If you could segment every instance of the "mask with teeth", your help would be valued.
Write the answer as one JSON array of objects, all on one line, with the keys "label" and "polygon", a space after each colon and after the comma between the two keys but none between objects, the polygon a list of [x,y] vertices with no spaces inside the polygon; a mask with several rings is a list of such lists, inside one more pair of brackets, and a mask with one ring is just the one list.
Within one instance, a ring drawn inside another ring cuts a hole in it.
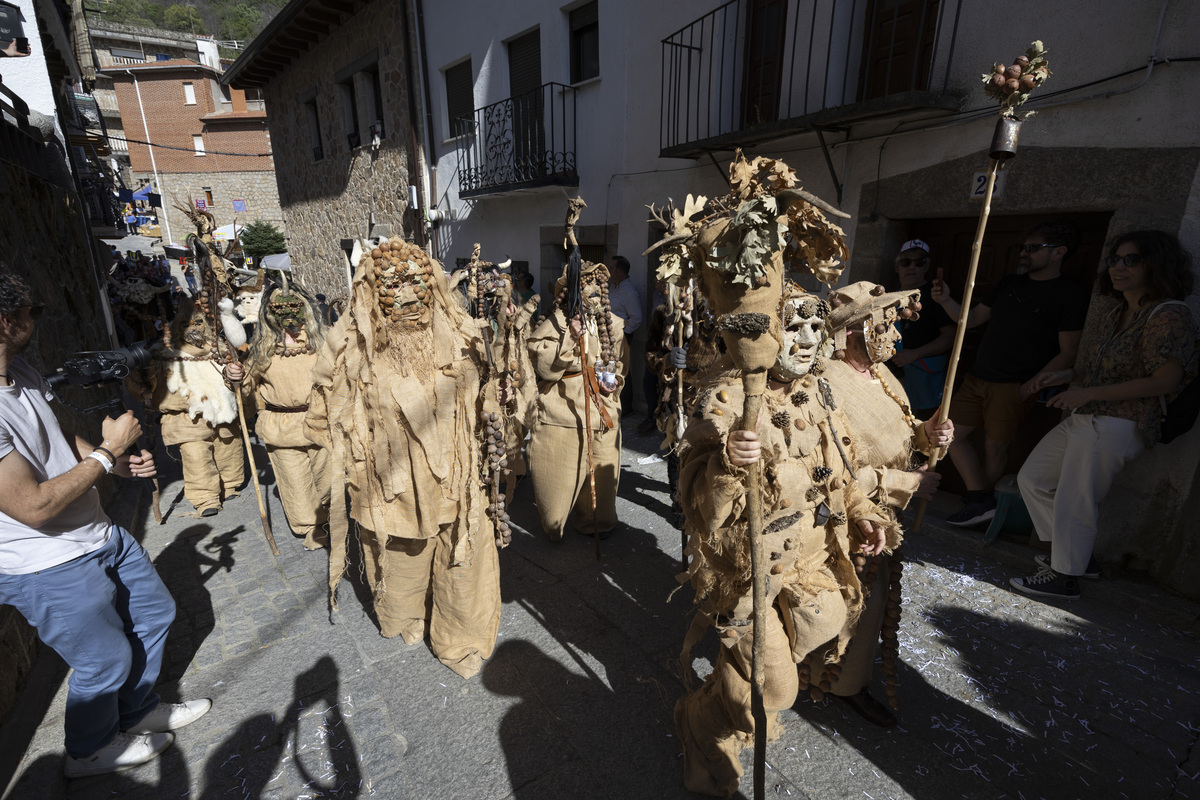
[{"label": "mask with teeth", "polygon": [[771,378],[786,383],[794,381],[808,373],[818,357],[819,348],[825,334],[828,306],[816,297],[802,293],[796,286],[788,284],[781,307],[782,348],[771,371]]},{"label": "mask with teeth", "polygon": [[295,295],[280,291],[273,294],[267,305],[267,313],[278,328],[285,331],[294,338],[305,328],[305,310],[303,300]]},{"label": "mask with teeth", "polygon": [[388,319],[410,328],[423,328],[429,325],[432,319],[433,290],[432,265],[416,246],[407,244],[391,248],[390,255],[376,261],[375,272],[375,286],[381,309]]},{"label": "mask with teeth", "polygon": [[863,320],[862,334],[871,363],[884,363],[896,354],[896,345],[902,337],[895,324],[898,310],[894,307],[889,307],[880,314],[881,320],[872,325],[870,320]]}]

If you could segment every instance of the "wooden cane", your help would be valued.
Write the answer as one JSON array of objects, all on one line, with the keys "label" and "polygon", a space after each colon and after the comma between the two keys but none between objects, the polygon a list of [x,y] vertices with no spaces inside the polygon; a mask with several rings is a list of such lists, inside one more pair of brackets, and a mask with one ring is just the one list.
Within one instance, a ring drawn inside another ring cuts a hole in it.
[{"label": "wooden cane", "polygon": [[239,385],[235,385],[234,390],[237,402],[239,420],[251,472],[254,491],[259,509],[261,521],[265,536],[273,555],[279,556],[280,552],[277,547],[267,516],[265,505],[263,499],[245,417],[243,401]]},{"label": "wooden cane", "polygon": [[592,368],[588,364],[587,345],[588,332],[584,318],[584,314],[581,309],[580,319],[581,329],[580,345],[581,359],[581,377],[583,384],[583,392],[585,416],[585,436],[587,449],[589,480],[593,521],[594,536],[597,560],[601,560],[600,535],[598,528],[593,443],[593,434],[591,426],[590,397],[590,384],[588,380],[588,370]]},{"label": "wooden cane", "polygon": [[[683,333],[684,311],[682,302],[679,296],[679,287],[671,283],[669,290],[676,323],[676,347],[681,348],[683,344]],[[676,368],[676,400],[675,419],[671,421],[676,427],[676,437],[674,445],[677,457],[681,424],[679,424],[684,414],[683,395],[683,377],[684,369]],[[688,566],[686,550],[688,542],[686,527],[681,529],[681,570],[686,571]],[[671,491],[676,491],[678,487],[671,487]]]},{"label": "wooden cane", "polygon": [[[1000,160],[992,157],[988,171],[983,203],[971,252],[954,342],[949,359],[941,404],[936,419],[939,426],[948,419],[949,411],[958,363],[961,353],[971,307],[971,301],[982,245],[983,238],[990,212],[992,193]],[[928,498],[922,498],[916,510],[912,530],[918,532],[922,529],[924,517],[928,503]],[[931,455],[927,464],[931,472],[936,466],[941,457],[941,448],[936,448]]]},{"label": "wooden cane", "polygon": [[[761,458],[747,466],[746,491],[747,534],[749,540],[753,581],[753,632],[751,678],[751,710],[754,727],[754,799],[761,800],[765,795],[765,757],[767,725],[764,701],[765,681],[765,644],[768,607],[766,597],[767,572],[769,568],[766,562],[762,538]],[[761,377],[757,386],[752,385],[756,375],[743,375],[743,386],[746,392],[744,397],[741,430],[756,431],[763,390]]]}]

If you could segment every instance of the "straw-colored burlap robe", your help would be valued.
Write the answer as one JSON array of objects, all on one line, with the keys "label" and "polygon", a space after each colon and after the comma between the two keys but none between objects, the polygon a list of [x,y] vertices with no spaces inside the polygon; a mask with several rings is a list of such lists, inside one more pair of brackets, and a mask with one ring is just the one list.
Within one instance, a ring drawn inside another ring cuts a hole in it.
[{"label": "straw-colored burlap robe", "polygon": [[304,537],[304,546],[310,550],[320,548],[324,537],[323,525],[327,522],[329,497],[328,450],[314,444],[305,436],[304,421],[312,388],[310,374],[317,360],[316,352],[307,352],[307,336],[301,331],[295,345],[286,345],[286,352],[298,352],[298,355],[285,355],[285,345],[279,344],[264,373],[242,383],[242,389],[259,410],[255,429],[260,440],[265,444],[289,526],[295,535]]},{"label": "straw-colored burlap robe", "polygon": [[[551,540],[561,540],[574,509],[573,526],[583,534],[611,531],[617,524],[616,501],[620,472],[621,433],[620,428],[620,395],[628,365],[622,320],[612,314],[613,352],[617,363],[617,386],[614,392],[602,396],[602,404],[615,427],[606,431],[600,410],[593,404],[591,414],[597,502],[594,523],[588,476],[588,454],[585,438],[584,379],[581,365],[579,344],[572,336],[563,311],[559,309],[542,321],[529,340],[529,352],[538,381],[529,453],[529,468],[536,502],[544,531]],[[589,331],[587,346],[589,360],[594,362],[602,347],[596,334]]]},{"label": "straw-colored burlap robe", "polygon": [[[931,449],[923,426],[912,427],[895,397],[908,407],[909,401],[901,383],[882,365],[875,370],[879,379],[867,379],[843,361],[830,360],[825,375],[848,419],[856,446],[855,468],[861,488],[877,504],[899,511],[908,505],[920,482],[918,474],[909,470],[913,448],[927,452]],[[854,636],[841,662],[842,670],[832,685],[832,693],[843,696],[853,695],[866,687],[870,680],[878,648],[880,630],[884,619],[891,562],[890,556],[883,554],[875,557],[878,563],[875,582],[867,588],[865,606]]]},{"label": "straw-colored burlap robe", "polygon": [[502,323],[504,327],[503,336],[498,336],[493,348],[496,353],[495,362],[509,371],[512,382],[509,399],[503,411],[505,419],[505,447],[508,463],[504,481],[506,504],[510,506],[518,478],[528,474],[525,452],[525,438],[531,426],[537,400],[537,382],[528,347],[532,316],[537,311],[540,297],[535,295],[522,304],[511,318],[505,318]]},{"label": "straw-colored burlap robe", "polygon": [[150,395],[150,405],[162,413],[160,427],[163,444],[180,446],[185,496],[198,512],[220,507],[223,501],[234,495],[245,479],[243,443],[237,420],[236,397],[223,381],[220,367],[211,360],[187,360],[204,356],[206,351],[186,344],[177,350],[164,350],[142,377],[148,385],[141,384],[131,375],[129,389],[138,396]]},{"label": "straw-colored burlap robe", "polygon": [[[862,593],[850,556],[863,540],[854,522],[862,518],[885,526],[889,548],[899,542],[893,523],[861,493],[841,459],[815,377],[807,375],[786,388],[766,391],[758,430],[762,447],[764,549],[769,555],[767,599],[770,604],[765,665],[765,706],[772,739],[780,732],[777,712],[795,702],[798,684],[796,664],[821,645],[830,645],[831,659],[842,653],[862,609]],[[680,699],[675,708],[676,727],[684,749],[685,786],[695,792],[728,798],[737,790],[742,773],[738,752],[753,742],[749,684],[752,635],[752,580],[745,514],[745,469],[730,464],[726,448],[728,433],[740,424],[743,394],[740,378],[729,373],[703,391],[682,443],[680,491],[691,558],[688,576],[702,605],[684,644],[685,674],[690,674],[690,648],[710,624],[717,629],[723,645],[714,670],[700,689]],[[854,450],[843,415],[835,410],[832,423],[848,454]]]},{"label": "straw-colored burlap robe", "polygon": [[486,358],[478,324],[461,314],[452,316],[436,305],[431,323],[433,372],[422,379],[400,373],[384,348],[376,349],[373,291],[360,275],[355,282],[355,308],[330,331],[312,374],[313,392],[305,422],[306,437],[331,449],[330,586],[334,594],[345,564],[347,528],[340,498],[346,488],[351,500],[349,515],[358,524],[382,635],[416,643],[428,633],[433,652],[441,661],[464,678],[475,674],[493,651],[500,618],[498,560],[492,522],[486,518],[487,499],[480,477],[479,427],[486,400],[495,403],[495,382],[483,380]]}]

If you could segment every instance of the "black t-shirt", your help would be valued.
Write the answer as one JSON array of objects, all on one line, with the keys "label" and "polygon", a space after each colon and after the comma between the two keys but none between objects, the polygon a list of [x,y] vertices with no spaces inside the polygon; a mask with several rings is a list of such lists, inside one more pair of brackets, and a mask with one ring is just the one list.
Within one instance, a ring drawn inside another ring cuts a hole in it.
[{"label": "black t-shirt", "polygon": [[1059,351],[1058,332],[1082,330],[1089,302],[1087,290],[1076,282],[1061,276],[1047,281],[1035,281],[1027,275],[1010,275],[1004,277],[981,303],[991,308],[991,317],[979,347],[971,374],[980,379],[992,382],[1024,383],[1039,372]]},{"label": "black t-shirt", "polygon": [[920,287],[922,310],[918,313],[918,320],[902,319],[897,322],[897,327],[902,336],[903,349],[909,350],[929,344],[940,336],[942,327],[956,325],[955,321],[951,319],[942,306],[932,300],[932,281]]}]

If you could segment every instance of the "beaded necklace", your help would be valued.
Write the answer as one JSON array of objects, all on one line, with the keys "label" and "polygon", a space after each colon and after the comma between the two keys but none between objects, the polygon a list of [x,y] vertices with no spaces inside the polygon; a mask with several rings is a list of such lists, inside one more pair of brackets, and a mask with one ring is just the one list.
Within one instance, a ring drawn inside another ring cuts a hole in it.
[{"label": "beaded necklace", "polygon": [[873,363],[870,367],[869,371],[873,378],[878,381],[885,394],[895,402],[899,406],[906,421],[913,430],[915,432],[920,423],[913,415],[907,403],[899,396],[890,389],[886,381],[880,376],[878,364]]}]

